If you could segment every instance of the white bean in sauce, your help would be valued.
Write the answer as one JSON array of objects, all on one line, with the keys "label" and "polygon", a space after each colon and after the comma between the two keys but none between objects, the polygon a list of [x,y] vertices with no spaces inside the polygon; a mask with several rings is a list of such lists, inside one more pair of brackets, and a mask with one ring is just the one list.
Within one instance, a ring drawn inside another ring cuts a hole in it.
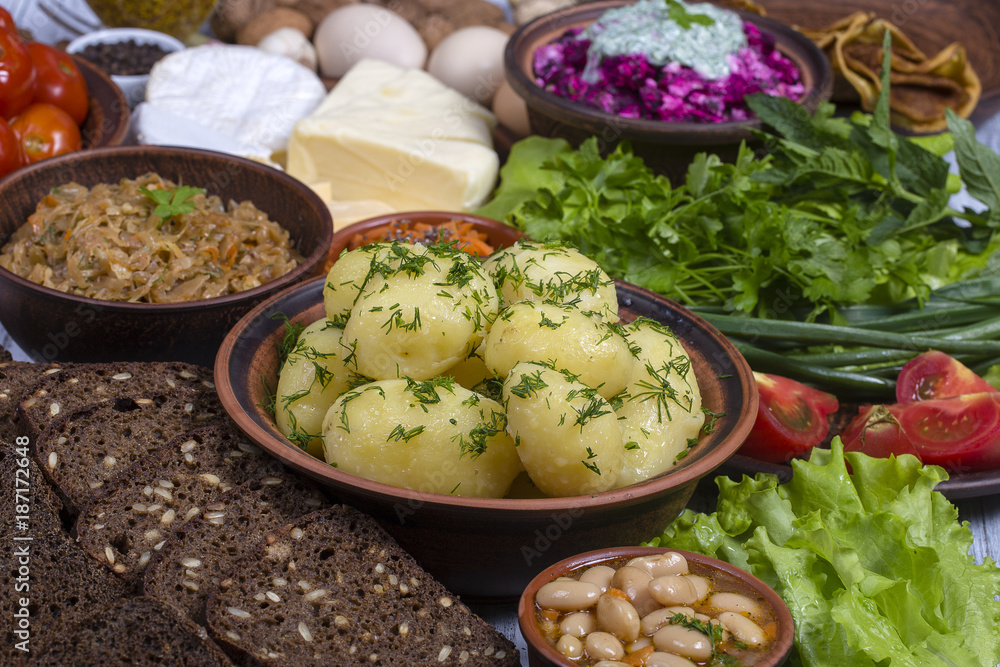
[{"label": "white bean in sauce", "polygon": [[542,634],[563,656],[580,667],[613,667],[639,665],[646,667],[694,667],[705,665],[723,655],[732,656],[740,666],[752,666],[765,658],[778,633],[778,619],[769,604],[747,583],[734,576],[688,559],[676,552],[630,559],[621,558],[574,571],[542,586],[536,595],[536,614]]}]

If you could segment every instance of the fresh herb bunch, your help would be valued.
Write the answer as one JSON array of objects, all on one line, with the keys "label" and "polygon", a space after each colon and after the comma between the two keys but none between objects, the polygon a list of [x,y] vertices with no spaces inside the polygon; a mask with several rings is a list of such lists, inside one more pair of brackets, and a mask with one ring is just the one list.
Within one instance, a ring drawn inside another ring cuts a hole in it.
[{"label": "fresh herb bunch", "polygon": [[713,154],[699,154],[690,165],[683,184],[673,188],[667,179],[652,172],[624,141],[604,159],[594,137],[574,151],[565,141],[531,137],[514,145],[494,199],[477,213],[512,223],[537,241],[559,240],[576,246],[613,276],[649,288],[689,306],[767,317],[843,322],[839,309],[849,305],[894,303],[907,298],[926,299],[934,288],[996,269],[998,261],[992,254],[1000,245],[1000,156],[976,141],[973,126],[951,113],[948,118],[961,177],[970,194],[988,207],[984,213],[950,208],[948,199],[959,188],[943,157],[890,129],[887,91],[872,114],[836,117],[833,104],[822,104],[813,116],[792,100],[758,94],[749,98],[750,107],[770,130],[757,135],[767,151],[760,157],[743,144],[734,163],[725,163]]}]

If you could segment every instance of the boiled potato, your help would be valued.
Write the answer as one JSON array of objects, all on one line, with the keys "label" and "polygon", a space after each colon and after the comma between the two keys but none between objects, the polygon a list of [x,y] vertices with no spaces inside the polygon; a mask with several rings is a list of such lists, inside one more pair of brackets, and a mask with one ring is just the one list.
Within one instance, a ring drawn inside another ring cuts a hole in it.
[{"label": "boiled potato", "polygon": [[598,264],[572,247],[520,241],[513,245],[497,252],[486,261],[485,266],[496,284],[504,306],[523,301],[546,301],[575,306],[608,322],[619,322],[617,294],[614,282]]},{"label": "boiled potato", "polygon": [[397,270],[404,259],[425,253],[424,247],[403,243],[386,242],[366,245],[343,254],[332,266],[327,275],[323,291],[324,305],[327,318],[336,321],[346,321],[355,303],[362,292],[367,289],[376,289],[381,283],[381,279]]},{"label": "boiled potato", "polygon": [[533,361],[548,364],[579,376],[581,382],[598,390],[605,399],[610,399],[624,389],[632,362],[632,356],[624,337],[614,328],[585,314],[576,307],[544,302],[522,301],[507,308],[498,316],[487,336],[482,352],[487,367],[498,377],[504,377],[518,362]]},{"label": "boiled potato", "polygon": [[316,457],[321,455],[322,422],[327,410],[337,397],[357,381],[357,377],[344,363],[341,337],[344,329],[328,319],[322,319],[308,325],[299,335],[294,348],[289,352],[278,377],[275,404],[275,415],[277,427],[284,435]]},{"label": "boiled potato", "polygon": [[592,389],[569,374],[537,363],[523,362],[515,365],[503,383],[503,402],[506,407],[509,432],[514,436],[521,462],[536,487],[547,496],[576,496],[608,490],[615,485],[622,468],[624,450],[621,427],[611,405]]},{"label": "boiled potato", "polygon": [[696,440],[704,422],[701,395],[689,356],[671,330],[662,324],[643,317],[624,327],[625,335],[636,355],[622,405],[617,411],[622,428],[625,445],[625,462],[616,486],[624,486],[645,480],[670,468],[676,463],[680,454],[687,451],[690,443]]},{"label": "boiled potato", "polygon": [[324,454],[326,461],[342,470],[372,480],[419,491],[477,497],[503,497],[521,468],[513,440],[505,431],[506,421],[501,404],[460,387],[449,378],[423,382],[407,379],[383,380],[353,389],[339,397],[326,414],[323,425]]},{"label": "boiled potato", "polygon": [[[394,268],[370,279],[353,305],[345,327],[344,344],[351,349],[350,362],[360,374],[377,379],[404,377],[427,380],[439,375],[467,357],[479,347],[499,309],[499,298],[492,283],[475,257],[449,246],[434,245],[409,254]],[[409,244],[393,244],[394,253]]]},{"label": "boiled potato", "polygon": [[473,353],[442,373],[445,376],[451,377],[461,386],[475,391],[482,382],[493,377],[481,356],[477,353]]}]

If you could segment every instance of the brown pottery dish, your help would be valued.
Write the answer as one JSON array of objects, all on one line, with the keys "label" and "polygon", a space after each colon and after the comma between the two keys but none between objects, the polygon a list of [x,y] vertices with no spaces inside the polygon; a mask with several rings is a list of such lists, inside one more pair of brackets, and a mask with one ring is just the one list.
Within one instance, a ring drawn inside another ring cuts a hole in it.
[{"label": "brown pottery dish", "polygon": [[332,220],[328,208],[307,186],[278,170],[256,162],[224,154],[190,148],[125,146],[96,149],[54,157],[24,168],[0,181],[0,247],[28,218],[40,200],[54,187],[73,180],[87,187],[153,172],[175,182],[206,187],[209,195],[218,195],[224,202],[249,200],[289,231],[292,244],[304,258],[295,269],[281,277],[250,290],[220,297],[179,303],[135,303],[107,301],[72,295],[31,282],[4,269],[0,269],[0,321],[16,343],[36,361],[184,361],[211,367],[220,343],[233,325],[256,304],[275,293],[320,271],[332,236]]},{"label": "brown pottery dish", "polygon": [[468,213],[441,211],[415,211],[385,214],[362,220],[344,227],[334,233],[327,261],[329,267],[344,251],[350,249],[355,236],[366,236],[380,229],[388,230],[393,223],[402,222],[406,224],[435,226],[453,222],[461,225],[470,223],[472,230],[485,236],[486,242],[495,249],[510,246],[524,236],[516,228],[499,221]]},{"label": "brown pottery dish", "polygon": [[566,658],[547,641],[538,627],[535,598],[538,592],[545,584],[574,571],[598,565],[607,565],[640,557],[654,556],[674,551],[685,557],[691,566],[692,574],[702,574],[711,578],[713,570],[729,580],[739,580],[755,593],[758,600],[772,610],[778,624],[778,628],[773,646],[766,656],[756,663],[754,667],[775,667],[784,663],[794,645],[794,621],[788,606],[777,593],[757,577],[735,566],[712,557],[681,550],[657,547],[622,546],[590,551],[573,556],[552,565],[537,575],[524,589],[518,604],[518,624],[527,646],[528,664],[532,667],[571,667],[577,663]]},{"label": "brown pottery dish", "polygon": [[130,120],[130,109],[124,93],[102,70],[80,56],[72,55],[73,60],[79,69],[87,85],[89,101],[89,111],[80,129],[84,150],[101,147],[122,145],[128,135]]},{"label": "brown pottery dish", "polygon": [[757,411],[757,396],[748,364],[726,339],[697,315],[658,295],[629,284],[617,283],[620,314],[627,321],[643,315],[669,325],[690,354],[706,410],[719,415],[713,427],[674,469],[644,482],[607,492],[574,497],[486,499],[420,492],[371,481],[339,470],[301,450],[282,435],[266,407],[277,381],[278,347],[286,333],[284,318],[304,326],[324,316],[323,289],[325,278],[315,278],[276,295],[249,312],[224,340],[214,367],[217,390],[226,412],[251,439],[287,465],[319,481],[339,499],[372,515],[431,573],[454,592],[468,599],[513,601],[539,570],[581,551],[623,544],[638,544],[659,533],[687,504],[699,479],[711,473],[737,450],[751,428]]},{"label": "brown pottery dish", "polygon": [[[533,71],[533,55],[538,48],[552,42],[569,29],[588,25],[609,9],[631,4],[633,0],[599,0],[565,8],[537,18],[519,28],[508,41],[504,58],[506,78],[515,92],[526,101],[532,134],[555,138],[563,138],[575,147],[591,136],[597,136],[602,153],[610,151],[623,140],[629,140],[635,154],[643,158],[647,165],[675,181],[682,179],[694,156],[701,151],[715,153],[725,160],[734,160],[740,142],[754,140],[753,130],[762,127],[757,119],[716,123],[676,122],[625,118],[581,105],[548,92],[537,85]],[[792,61],[800,71],[806,92],[800,102],[811,111],[831,97],[833,77],[829,60],[813,42],[796,30],[778,21],[740,10],[732,10],[774,39],[778,50]]]}]

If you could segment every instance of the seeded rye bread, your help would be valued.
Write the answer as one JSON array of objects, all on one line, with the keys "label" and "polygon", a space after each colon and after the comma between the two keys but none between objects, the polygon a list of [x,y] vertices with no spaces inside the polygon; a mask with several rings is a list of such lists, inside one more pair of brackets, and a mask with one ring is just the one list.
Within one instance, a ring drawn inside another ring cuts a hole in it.
[{"label": "seeded rye bread", "polygon": [[106,364],[92,363],[71,365],[62,372],[47,376],[33,385],[19,407],[20,428],[35,441],[56,418],[88,405],[121,397],[133,397],[152,398],[172,396],[176,397],[209,392],[214,394],[211,369],[180,362],[123,362]]},{"label": "seeded rye bread", "polygon": [[53,515],[60,523],[64,507],[59,497],[45,479],[44,475],[29,454],[14,444],[5,442],[0,450],[0,516],[3,520],[0,530],[0,535],[16,529],[15,522],[17,516],[25,515],[21,507],[27,501],[28,526],[36,518],[45,516],[43,511]]},{"label": "seeded rye bread", "polygon": [[245,559],[229,573],[234,583],[211,594],[207,609],[207,621],[213,637],[237,661],[252,665],[397,665],[405,667],[420,665],[459,666],[520,665],[515,645],[473,613],[427,573],[372,518],[348,506],[336,505],[305,516],[289,527],[269,534],[257,555]]},{"label": "seeded rye bread", "polygon": [[206,635],[205,630],[184,617],[179,611],[160,601],[146,597],[134,597],[120,600],[106,609],[66,629],[60,629],[59,635],[32,664],[42,666],[89,665],[114,666],[118,665],[188,667],[228,667],[232,664],[221,651]]},{"label": "seeded rye bread", "polygon": [[121,471],[166,444],[173,438],[198,427],[227,419],[215,395],[182,393],[185,395],[154,398],[120,398],[87,406],[65,414],[51,423],[38,438],[35,444],[35,457],[48,479],[59,492],[71,514],[75,515],[99,495],[103,487]]},{"label": "seeded rye bread", "polygon": [[168,444],[132,466],[106,485],[106,490],[78,516],[74,529],[78,542],[85,551],[131,583],[137,583],[154,553],[162,547],[175,529],[200,514],[212,515],[207,508],[219,495],[251,479],[277,473],[283,469],[279,462],[248,442],[233,424],[224,424],[200,428],[176,438]]},{"label": "seeded rye bread", "polygon": [[143,594],[169,602],[183,611],[195,622],[204,623],[206,602],[210,592],[216,589],[240,559],[255,549],[268,531],[279,528],[302,516],[329,504],[322,492],[313,484],[297,476],[285,472],[251,480],[233,489],[205,506],[206,513],[195,517],[176,530],[160,551],[155,553],[143,576]]},{"label": "seeded rye bread", "polygon": [[[34,655],[48,644],[60,638],[66,625],[100,610],[127,593],[127,586],[83,551],[63,529],[57,517],[48,509],[35,503],[31,509],[28,529],[9,531],[0,536],[0,573],[0,612],[5,620],[3,631],[4,644],[0,654],[0,664],[9,665],[34,664]],[[20,621],[15,615],[23,608],[22,599],[28,600],[28,654],[16,648],[26,637],[14,635]]]},{"label": "seeded rye bread", "polygon": [[60,365],[14,361],[0,362],[0,441],[4,442],[4,446],[14,445],[16,437],[21,431],[18,427],[17,412],[18,406],[28,394],[30,388],[40,380],[48,375],[60,372]]}]

